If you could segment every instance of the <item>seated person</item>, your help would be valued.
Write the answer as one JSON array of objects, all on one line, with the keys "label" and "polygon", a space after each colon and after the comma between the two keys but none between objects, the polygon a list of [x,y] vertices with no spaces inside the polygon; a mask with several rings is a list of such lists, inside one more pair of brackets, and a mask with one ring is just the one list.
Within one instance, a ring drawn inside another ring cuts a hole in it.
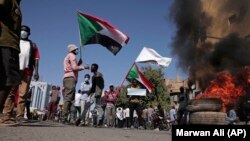
[{"label": "seated person", "polygon": [[234,108],[234,105],[229,105],[228,108],[228,117],[227,115],[226,120],[227,124],[231,125],[235,125],[238,119],[236,112]]}]

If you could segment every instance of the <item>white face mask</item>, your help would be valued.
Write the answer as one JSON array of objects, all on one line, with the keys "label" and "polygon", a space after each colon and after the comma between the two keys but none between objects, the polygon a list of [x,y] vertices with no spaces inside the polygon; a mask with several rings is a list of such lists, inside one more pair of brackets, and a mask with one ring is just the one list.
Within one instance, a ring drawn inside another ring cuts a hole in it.
[{"label": "white face mask", "polygon": [[28,33],[27,31],[21,31],[21,39],[27,39],[29,34]]},{"label": "white face mask", "polygon": [[77,49],[74,51],[76,55],[79,53],[79,50]]},{"label": "white face mask", "polygon": [[88,81],[89,81],[89,78],[86,78],[83,80]]}]

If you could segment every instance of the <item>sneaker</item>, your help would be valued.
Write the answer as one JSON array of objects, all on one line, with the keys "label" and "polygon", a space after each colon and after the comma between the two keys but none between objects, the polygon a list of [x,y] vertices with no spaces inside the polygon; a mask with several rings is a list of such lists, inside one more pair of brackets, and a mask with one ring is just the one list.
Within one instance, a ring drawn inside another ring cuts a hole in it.
[{"label": "sneaker", "polygon": [[5,120],[10,120],[12,118],[6,114],[1,114],[0,117],[0,122],[7,121]]},{"label": "sneaker", "polygon": [[89,126],[83,122],[82,123],[81,122],[79,126]]},{"label": "sneaker", "polygon": [[62,118],[62,124],[68,124],[68,122],[67,118]]},{"label": "sneaker", "polygon": [[145,129],[141,126],[139,126],[138,129]]},{"label": "sneaker", "polygon": [[154,129],[154,131],[160,131],[159,128],[155,128],[157,129]]}]

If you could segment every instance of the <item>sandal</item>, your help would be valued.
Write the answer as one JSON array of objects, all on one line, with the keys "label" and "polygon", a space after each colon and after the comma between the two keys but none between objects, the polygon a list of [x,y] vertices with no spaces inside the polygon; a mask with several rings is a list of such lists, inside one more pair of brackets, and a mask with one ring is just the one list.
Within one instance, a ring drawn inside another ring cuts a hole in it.
[{"label": "sandal", "polygon": [[17,126],[20,124],[11,119],[7,119],[5,120],[1,119],[0,122],[0,127],[10,127]]}]

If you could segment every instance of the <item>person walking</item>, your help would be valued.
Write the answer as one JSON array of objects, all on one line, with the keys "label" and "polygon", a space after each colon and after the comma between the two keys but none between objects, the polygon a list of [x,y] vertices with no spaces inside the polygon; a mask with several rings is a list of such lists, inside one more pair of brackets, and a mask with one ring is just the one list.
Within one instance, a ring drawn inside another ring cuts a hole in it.
[{"label": "person walking", "polygon": [[106,103],[105,114],[106,118],[105,118],[107,121],[107,126],[109,127],[113,127],[115,122],[116,108],[115,106],[116,102],[117,98],[118,100],[118,92],[114,90],[114,85],[110,85],[109,87],[109,91],[106,92],[104,96],[104,99]]},{"label": "person walking", "polygon": [[153,126],[152,121],[152,115],[154,111],[153,106],[151,105],[149,105],[147,109],[147,117],[148,117],[147,121],[147,125],[151,130],[153,127],[152,124]]},{"label": "person walking", "polygon": [[30,105],[32,101],[31,102],[32,92],[32,87],[30,87],[26,95],[25,107],[26,109],[26,115],[29,121],[30,120],[32,119],[32,116],[30,110]]},{"label": "person walking", "polygon": [[79,89],[77,93],[75,95],[74,106],[75,110],[73,111],[75,111],[73,115],[75,116],[71,116],[72,118],[70,119],[73,119],[73,122],[71,123],[75,124],[75,122],[81,115],[81,101],[82,91]]},{"label": "person walking", "polygon": [[82,60],[77,61],[76,55],[78,54],[78,48],[77,46],[73,44],[69,44],[67,47],[68,53],[64,59],[64,68],[63,83],[64,93],[63,91],[64,97],[64,103],[63,116],[64,118],[63,123],[67,122],[67,118],[69,113],[70,113],[70,108],[75,97],[75,90],[78,78],[78,72],[90,68],[87,66],[80,65],[82,64]]},{"label": "person walking", "polygon": [[20,1],[22,0],[1,0],[0,3],[0,57],[0,77],[1,75],[0,84],[0,113],[2,113],[4,106],[5,101],[12,87],[15,87],[19,85],[21,81],[21,76],[20,72],[19,67],[20,39],[20,32],[21,28],[22,16],[20,6]]},{"label": "person walking", "polygon": [[[18,87],[12,88],[5,102],[5,106],[3,111],[5,115],[6,120],[10,120],[14,109],[15,98],[16,92],[17,94],[17,104],[16,117],[16,121],[22,123],[28,121],[24,118],[25,108],[26,96],[29,89],[32,77],[33,76],[36,82],[39,78],[39,73],[38,73],[40,54],[37,45],[32,41],[29,38],[30,34],[31,36],[31,31],[29,27],[25,25],[22,25],[21,28],[20,52],[19,57],[19,67],[21,75],[21,83]],[[34,76],[33,74],[34,71]]]},{"label": "person walking", "polygon": [[170,122],[169,120],[170,129],[172,129],[172,125],[174,125],[176,121],[177,118],[175,106],[173,105],[171,109],[169,111],[169,116],[170,120],[169,118]]},{"label": "person walking", "polygon": [[103,104],[101,96],[102,94],[102,92],[104,88],[104,81],[103,74],[99,72],[98,73],[98,68],[99,68],[98,64],[95,64],[95,63],[91,65],[91,72],[93,73],[92,78],[92,86],[89,92],[89,96],[90,95],[94,94],[95,96],[95,109],[97,110],[98,116],[96,119],[98,121],[93,122],[93,123],[97,124],[93,126],[100,126],[104,123],[102,123],[103,115],[104,111],[103,113],[102,102]]},{"label": "person walking", "polygon": [[92,85],[89,81],[90,81],[90,76],[89,74],[85,74],[84,77],[84,82],[81,83],[81,91],[82,91],[80,100],[81,108],[81,113],[80,117],[76,120],[76,126],[80,126],[79,125],[81,122],[81,120],[83,124],[82,125],[86,126],[86,117],[87,113],[91,112],[90,111],[90,107],[94,102],[92,98],[91,100],[91,95],[88,95],[88,94],[90,90]]},{"label": "person walking", "polygon": [[[81,88],[82,94],[80,99],[81,101],[80,100],[81,106],[81,112],[82,114],[85,108],[85,106],[89,105],[90,106],[90,105],[86,103],[91,101],[89,100],[91,100],[89,94],[88,96],[88,92],[89,92],[92,85],[90,82],[90,76],[89,74],[85,74],[84,77],[84,82],[81,83]],[[88,110],[89,108],[89,107],[87,108]]]},{"label": "person walking", "polygon": [[179,103],[179,105],[177,113],[177,116],[178,120],[177,118],[178,125],[187,124],[187,120],[186,122],[187,117],[187,113],[186,109],[188,102],[188,97],[186,92],[185,91],[184,87],[182,85],[180,88]]},{"label": "person walking", "polygon": [[57,105],[60,98],[59,92],[56,86],[54,86],[53,84],[52,89],[50,92],[50,100],[48,104],[48,115],[47,120],[53,120],[55,114],[57,110]]}]

